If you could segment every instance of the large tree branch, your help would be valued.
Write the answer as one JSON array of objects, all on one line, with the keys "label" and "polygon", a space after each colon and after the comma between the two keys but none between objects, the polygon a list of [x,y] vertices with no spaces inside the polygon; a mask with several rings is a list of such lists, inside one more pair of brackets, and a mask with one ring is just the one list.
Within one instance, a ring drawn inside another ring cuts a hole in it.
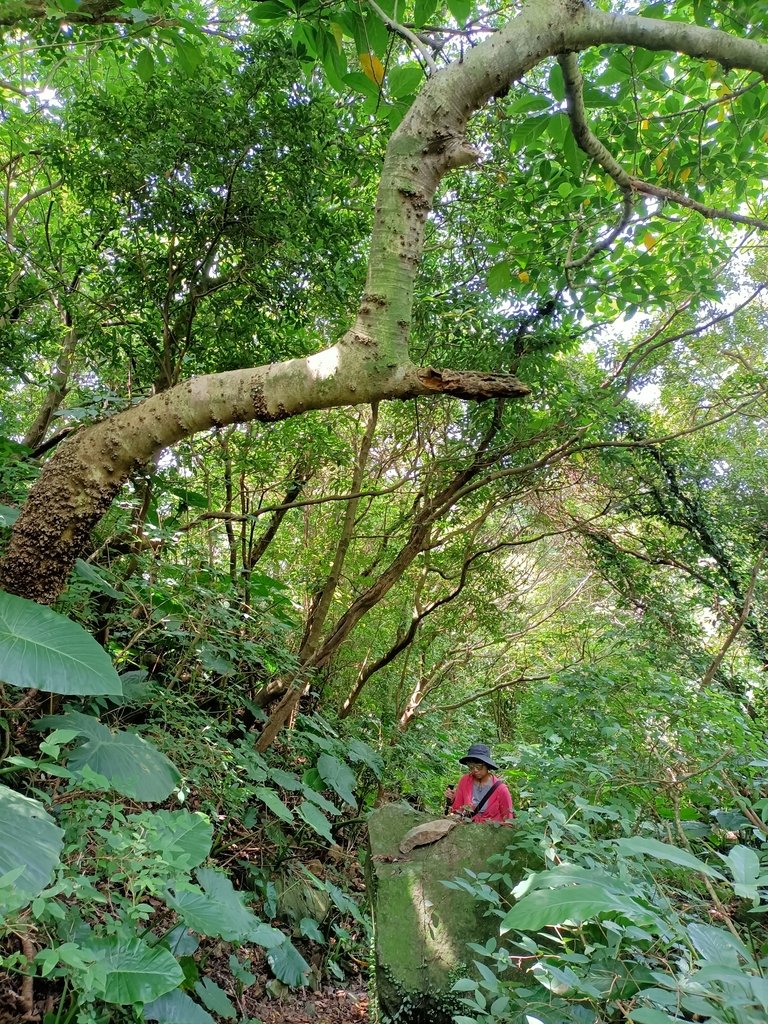
[{"label": "large tree branch", "polygon": [[[191,380],[74,436],[61,446],[44,472],[17,524],[5,559],[0,568],[0,586],[47,603],[54,600],[66,582],[73,562],[94,524],[132,472],[162,448],[212,426],[254,420],[273,421],[314,409],[428,395],[450,395],[473,400],[526,394],[528,389],[513,377],[417,369],[410,360],[408,347],[415,281],[422,254],[425,224],[440,182],[450,170],[474,162],[477,156],[464,138],[468,120],[474,112],[549,56],[609,43],[675,51],[768,75],[768,46],[698,26],[603,12],[577,0],[532,0],[498,32],[469,49],[462,60],[431,76],[389,142],[378,192],[365,288],[354,324],[339,343],[312,356],[248,370],[233,371]],[[43,17],[48,9],[36,0],[19,0],[3,18],[8,25],[23,17]],[[79,11],[94,21],[121,13],[112,0],[86,0]]]}]

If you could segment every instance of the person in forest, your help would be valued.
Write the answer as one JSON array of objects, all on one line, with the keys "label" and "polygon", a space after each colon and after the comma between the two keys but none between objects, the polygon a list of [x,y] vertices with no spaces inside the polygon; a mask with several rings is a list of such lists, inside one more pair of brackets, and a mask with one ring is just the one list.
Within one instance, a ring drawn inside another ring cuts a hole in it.
[{"label": "person in forest", "polygon": [[514,817],[513,805],[509,789],[503,781],[491,773],[498,769],[491,759],[490,748],[485,744],[480,743],[470,746],[467,754],[460,759],[459,763],[467,766],[469,770],[460,780],[455,789],[449,786],[445,793],[449,813],[459,815],[475,823],[494,822],[509,824]]}]

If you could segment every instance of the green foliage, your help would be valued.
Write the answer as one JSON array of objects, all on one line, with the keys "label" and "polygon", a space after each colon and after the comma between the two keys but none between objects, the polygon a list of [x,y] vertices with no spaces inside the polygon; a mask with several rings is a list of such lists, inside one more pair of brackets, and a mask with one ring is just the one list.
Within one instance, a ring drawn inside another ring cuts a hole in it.
[{"label": "green foliage", "polygon": [[63,843],[61,830],[39,802],[31,799],[4,786],[0,786],[0,913],[4,916],[28,903],[48,884],[58,863]]},{"label": "green foliage", "polygon": [[49,692],[70,695],[121,694],[121,684],[108,656],[96,641],[81,627],[53,611],[19,597],[0,591],[0,679],[16,687],[33,687]]},{"label": "green foliage", "polygon": [[76,746],[67,759],[67,768],[77,775],[90,777],[94,774],[105,779],[110,786],[123,795],[150,802],[158,802],[166,799],[179,784],[180,776],[174,765],[161,753],[139,735],[121,730],[114,732],[92,717],[75,711],[61,715],[42,718],[39,723],[40,728],[54,727],[68,730],[83,738],[83,742]]}]

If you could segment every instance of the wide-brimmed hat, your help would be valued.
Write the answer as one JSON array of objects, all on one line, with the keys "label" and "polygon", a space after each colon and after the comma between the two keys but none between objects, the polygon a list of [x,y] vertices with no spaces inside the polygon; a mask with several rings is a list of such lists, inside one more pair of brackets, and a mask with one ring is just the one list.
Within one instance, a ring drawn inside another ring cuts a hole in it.
[{"label": "wide-brimmed hat", "polygon": [[458,763],[465,764],[471,761],[481,762],[491,769],[497,769],[497,765],[495,765],[491,759],[490,749],[488,745],[484,744],[475,744],[469,747],[468,754],[460,759]]}]

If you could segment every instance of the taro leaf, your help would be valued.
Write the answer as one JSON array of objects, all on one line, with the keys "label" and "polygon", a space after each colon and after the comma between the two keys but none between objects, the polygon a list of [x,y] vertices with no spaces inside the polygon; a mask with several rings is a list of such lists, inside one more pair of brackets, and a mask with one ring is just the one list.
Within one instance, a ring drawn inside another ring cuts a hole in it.
[{"label": "taro leaf", "polygon": [[9,506],[0,504],[0,528],[10,528],[17,520],[20,514],[20,510]]},{"label": "taro leaf", "polygon": [[544,927],[568,922],[581,923],[596,917],[602,913],[621,914],[637,924],[652,923],[656,918],[639,904],[625,896],[608,892],[598,885],[586,884],[547,890],[538,890],[520,900],[507,914],[501,924],[501,933],[514,929],[525,931],[537,931]]},{"label": "taro leaf", "polygon": [[[320,793],[316,791],[308,785],[304,785],[302,790],[304,797],[326,812],[335,816],[342,812],[335,805],[328,800]],[[322,779],[320,783],[322,786]]]},{"label": "taro leaf", "polygon": [[35,897],[48,884],[58,862],[63,843],[63,833],[40,803],[0,784],[0,877],[23,867],[22,873],[15,878],[14,883],[7,894],[0,890],[0,912],[18,909]]},{"label": "taro leaf", "polygon": [[209,1013],[192,1000],[188,995],[179,989],[177,989],[144,1006],[143,1013],[145,1020],[157,1021],[161,1024],[214,1024],[214,1020]]},{"label": "taro leaf", "polygon": [[267,805],[277,817],[287,822],[293,822],[293,815],[289,808],[285,805],[276,792],[265,787],[258,787],[253,791],[253,795]]},{"label": "taro leaf", "polygon": [[[754,887],[760,874],[760,860],[758,854],[753,850],[742,845],[737,845],[729,851],[728,856],[722,858],[729,867],[735,883]],[[737,895],[744,895],[744,893],[739,893],[737,888]]]},{"label": "taro leaf", "polygon": [[195,874],[202,888],[192,887],[168,892],[165,897],[166,904],[177,911],[187,925],[195,931],[211,937],[220,937],[228,941],[251,942],[269,948],[280,944],[284,939],[282,933],[261,922],[250,910],[243,905],[241,895],[237,893],[226,875],[213,869],[201,868]]},{"label": "taro leaf", "polygon": [[267,958],[270,968],[278,980],[291,987],[297,987],[305,985],[310,968],[308,964],[288,939],[284,939],[283,943],[268,951]]},{"label": "taro leaf", "polygon": [[70,711],[62,715],[50,716],[41,720],[40,725],[76,729],[87,741],[75,748],[68,758],[67,765],[73,772],[81,772],[86,768],[106,778],[117,792],[144,802],[158,802],[166,799],[180,783],[179,771],[163,754],[137,734],[123,730],[113,732],[92,717],[75,711]]},{"label": "taro leaf", "polygon": [[739,964],[739,956],[748,964],[754,966],[754,959],[749,951],[740,940],[724,929],[709,925],[694,922],[687,925],[687,932],[694,947],[701,957],[714,965],[724,965],[735,967]]},{"label": "taro leaf", "polygon": [[236,1011],[223,989],[222,989],[207,977],[201,982],[196,983],[194,987],[195,992],[209,1009],[225,1019],[233,1019],[236,1015]]},{"label": "taro leaf", "polygon": [[181,924],[172,929],[164,938],[162,941],[173,954],[178,957],[193,955],[199,947],[199,941],[185,925]]},{"label": "taro leaf", "polygon": [[94,567],[82,559],[78,558],[75,563],[74,574],[92,584],[96,589],[110,597],[121,600],[125,600],[125,595],[111,586]]},{"label": "taro leaf", "polygon": [[354,762],[362,762],[371,770],[377,779],[381,778],[384,766],[383,758],[370,746],[366,743],[358,739],[352,739],[348,745],[348,755],[350,760]]},{"label": "taro leaf", "polygon": [[336,907],[343,913],[351,916],[360,923],[364,924],[365,920],[356,902],[339,888],[327,880],[323,886],[327,892]]},{"label": "taro leaf", "polygon": [[305,917],[300,920],[299,928],[301,935],[318,943],[324,943],[325,939],[316,922],[313,918]]},{"label": "taro leaf", "polygon": [[724,876],[719,872],[687,851],[666,843],[651,838],[637,837],[616,840],[616,844],[621,851],[630,855],[647,856],[691,869],[703,874],[724,881]]},{"label": "taro leaf", "polygon": [[14,686],[36,688],[44,691],[70,695],[122,695],[120,680],[106,652],[82,627],[50,609],[28,600],[0,591],[0,680]]},{"label": "taro leaf", "polygon": [[82,953],[92,953],[106,970],[106,980],[102,997],[105,1002],[121,1005],[141,1004],[150,1002],[178,987],[183,980],[183,972],[173,955],[163,946],[150,946],[138,938],[126,939],[119,936],[112,936],[102,939],[92,939]]},{"label": "taro leaf", "polygon": [[354,774],[349,767],[330,754],[325,753],[320,755],[317,762],[317,769],[326,784],[331,788],[347,803],[353,807],[357,806],[353,791],[356,783]]},{"label": "taro leaf", "polygon": [[[153,813],[149,819],[145,842],[149,849],[162,854],[164,861],[177,869],[188,871],[202,863],[210,853],[213,835],[213,830],[210,820],[202,813],[183,810],[171,811],[161,810]],[[141,815],[141,820],[145,825],[148,820],[146,815]],[[135,817],[129,816],[129,822]]]},{"label": "taro leaf", "polygon": [[308,800],[304,800],[298,808],[296,813],[316,832],[331,843],[335,842],[332,835],[330,823],[321,810]]},{"label": "taro leaf", "polygon": [[270,781],[282,788],[291,791],[298,791],[303,788],[303,784],[295,774],[276,768],[269,768]]}]

